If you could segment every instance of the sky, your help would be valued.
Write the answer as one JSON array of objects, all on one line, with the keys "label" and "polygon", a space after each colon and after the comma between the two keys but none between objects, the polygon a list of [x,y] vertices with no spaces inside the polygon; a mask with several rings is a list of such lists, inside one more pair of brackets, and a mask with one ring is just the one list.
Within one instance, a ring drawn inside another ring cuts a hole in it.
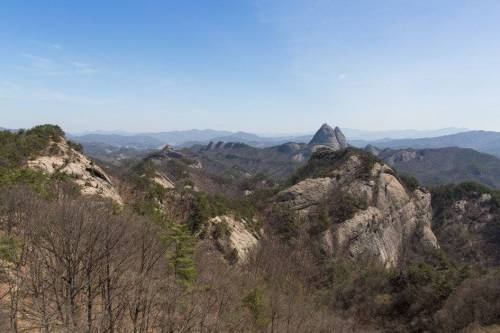
[{"label": "sky", "polygon": [[138,132],[204,128],[261,133],[292,133],[311,132],[325,122],[343,127],[370,130],[408,129],[433,129],[447,127],[459,127],[500,131],[500,0],[385,0],[381,1],[271,0],[203,0],[37,1],[4,0],[0,2],[0,127],[19,128],[44,123],[60,124],[66,131],[119,130]]}]

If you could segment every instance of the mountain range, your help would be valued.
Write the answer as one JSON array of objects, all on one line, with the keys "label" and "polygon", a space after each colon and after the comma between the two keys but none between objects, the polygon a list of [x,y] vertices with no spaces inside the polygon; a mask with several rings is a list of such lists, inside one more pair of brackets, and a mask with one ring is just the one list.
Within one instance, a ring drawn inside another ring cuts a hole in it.
[{"label": "mountain range", "polygon": [[[43,125],[22,132],[0,131],[0,290],[0,332],[15,332],[21,329],[49,332],[119,332],[494,332],[499,323],[500,193],[478,183],[445,184],[427,189],[401,171],[411,172],[424,180],[433,172],[446,181],[461,181],[468,173],[484,183],[498,172],[498,158],[466,148],[390,150],[371,146],[364,150],[349,146],[341,128],[323,124],[307,143],[286,143],[262,149],[238,142],[212,142],[184,148],[162,147],[119,163],[111,158],[105,162],[90,159],[81,146],[67,139],[59,126]],[[116,160],[128,150],[138,152],[136,148],[116,147]]]},{"label": "mountain range", "polygon": [[[212,130],[208,129],[206,130],[194,130],[146,133],[132,133],[120,131],[109,132],[101,131],[89,132],[77,134],[69,134],[68,137],[75,141],[85,144],[92,143],[100,143],[126,147],[141,148],[157,148],[162,145],[168,144],[173,146],[182,147],[186,147],[197,144],[208,144],[209,141],[238,142],[243,143],[257,147],[268,147],[289,142],[308,143],[312,138],[314,133],[294,135],[264,136],[246,132],[236,132]],[[353,145],[357,146],[364,145],[369,141],[382,140],[384,141],[401,138],[410,138],[433,137],[441,135],[463,131],[465,129],[453,128],[444,128],[446,129],[431,130],[427,131],[419,130],[379,131],[368,131],[353,129],[342,129]]]},{"label": "mountain range", "polygon": [[212,173],[222,177],[243,178],[256,176],[263,173],[272,179],[283,180],[290,176],[296,169],[305,163],[314,151],[323,148],[338,150],[347,148],[347,142],[341,130],[337,127],[333,128],[324,123],[311,139],[308,144],[291,142],[269,147],[260,148],[237,142],[214,141],[204,145],[195,145],[179,151],[190,159],[199,161],[201,165]]},{"label": "mountain range", "polygon": [[373,147],[368,147],[367,150],[374,154],[401,173],[411,175],[415,177],[423,184],[427,186],[435,186],[444,184],[459,183],[469,181],[477,182],[493,188],[500,188],[500,159],[494,156],[484,153],[479,152],[469,148],[460,148],[456,147],[429,149],[415,149],[411,148],[403,149],[385,149],[381,151],[377,150]]},{"label": "mountain range", "polygon": [[[368,143],[367,150],[380,158],[400,172],[414,176],[423,184],[429,186],[466,181],[475,181],[494,188],[500,188],[500,161],[497,157],[500,153],[500,132],[471,131],[429,138],[365,141],[353,140],[345,137],[342,130],[324,124],[313,136],[266,138],[254,134],[243,132],[230,133],[213,131],[186,131],[182,137],[186,139],[195,135],[202,139],[215,135],[211,140],[186,142],[176,147],[187,157],[200,160],[203,165],[214,173],[223,176],[239,177],[245,174],[255,175],[259,173],[264,173],[282,179],[287,177],[303,163],[307,160],[312,152],[311,146],[318,147],[325,143],[336,147],[347,147],[347,143],[358,147]],[[156,133],[156,138],[148,135],[89,134],[77,137],[70,135],[71,140],[78,141],[91,156],[100,160],[115,164],[125,163],[129,159],[134,159],[143,157],[164,145],[162,138],[167,140],[176,133]]]},{"label": "mountain range", "polygon": [[412,148],[416,149],[429,148],[439,148],[452,147],[471,148],[475,150],[500,157],[500,132],[486,131],[468,131],[466,132],[458,133],[442,136],[430,138],[405,139],[391,140],[383,140],[368,142],[355,142],[356,146],[370,144],[380,148],[391,148],[395,149],[400,148]]}]

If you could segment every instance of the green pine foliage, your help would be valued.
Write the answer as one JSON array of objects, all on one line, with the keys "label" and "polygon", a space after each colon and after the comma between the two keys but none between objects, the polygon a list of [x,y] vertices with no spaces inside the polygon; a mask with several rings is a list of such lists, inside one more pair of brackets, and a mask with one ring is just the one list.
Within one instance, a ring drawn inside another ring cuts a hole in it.
[{"label": "green pine foliage", "polygon": [[176,278],[181,282],[188,285],[194,282],[197,275],[195,265],[193,259],[194,249],[196,241],[185,224],[167,223],[164,230],[164,234],[162,238],[165,245],[170,249],[167,260]]},{"label": "green pine foliage", "polygon": [[406,174],[400,174],[398,178],[399,178],[400,182],[405,186],[405,188],[411,192],[412,192],[419,188],[420,186],[418,179],[410,175]]},{"label": "green pine foliage", "polygon": [[59,173],[49,176],[37,171],[27,168],[24,164],[28,160],[37,156],[45,149],[58,149],[56,145],[51,145],[51,142],[57,142],[65,135],[64,131],[58,126],[54,125],[40,125],[27,130],[20,130],[16,132],[4,131],[0,131],[0,186],[25,185],[29,186],[39,194],[46,198],[54,196],[49,186],[59,183],[69,183],[69,176]]},{"label": "green pine foliage", "polygon": [[0,236],[0,260],[4,260],[11,263],[15,263],[19,260],[17,251],[18,247],[18,242],[13,236],[5,235],[4,236]]},{"label": "green pine foliage", "polygon": [[[158,204],[158,203],[163,196],[148,192],[145,197],[134,204],[133,208],[136,213],[150,219],[160,227],[160,235],[162,242],[166,249],[167,256],[165,258],[175,277],[183,286],[189,286],[196,280],[197,273],[193,257],[196,244],[196,240],[191,232],[190,225],[172,222],[165,214]],[[153,186],[152,182],[150,181],[141,185]],[[150,179],[144,177],[142,179]],[[146,188],[151,189],[151,187]]]},{"label": "green pine foliage", "polygon": [[491,205],[493,212],[500,210],[500,191],[492,189],[479,183],[473,182],[466,182],[459,184],[451,184],[438,186],[432,189],[432,204],[436,221],[438,224],[444,221],[447,209],[452,206],[453,203],[459,200],[466,199],[476,199],[485,194],[489,194],[492,198]]},{"label": "green pine foliage", "polygon": [[28,159],[34,156],[47,147],[51,141],[55,141],[64,136],[64,133],[60,127],[55,125],[40,125],[28,130],[21,130],[17,132],[4,131],[0,131],[0,168],[6,168],[18,166]]},{"label": "green pine foliage", "polygon": [[330,176],[332,172],[341,165],[353,155],[360,156],[363,162],[363,168],[359,171],[361,176],[365,177],[369,176],[374,165],[377,163],[383,164],[383,162],[373,155],[361,149],[349,147],[345,149],[334,151],[327,149],[319,149],[312,154],[307,164],[296,172],[291,178],[291,183],[295,184],[307,178],[317,178]]},{"label": "green pine foliage", "polygon": [[203,230],[206,222],[211,218],[218,216],[223,215],[227,213],[229,209],[228,204],[228,200],[224,196],[220,195],[209,195],[205,193],[201,192],[192,192],[192,206],[191,212],[188,223],[190,229],[192,233],[196,233]]},{"label": "green pine foliage", "polygon": [[254,321],[254,325],[258,328],[262,329],[266,327],[269,322],[269,318],[267,318],[265,311],[268,302],[263,289],[258,287],[256,287],[249,292],[245,297],[243,301],[244,306],[248,309]]}]

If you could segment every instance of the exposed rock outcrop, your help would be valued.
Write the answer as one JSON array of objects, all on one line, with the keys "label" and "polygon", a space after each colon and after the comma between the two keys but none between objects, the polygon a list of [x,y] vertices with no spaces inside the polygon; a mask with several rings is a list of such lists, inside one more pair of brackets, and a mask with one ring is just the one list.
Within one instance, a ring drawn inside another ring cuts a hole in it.
[{"label": "exposed rock outcrop", "polygon": [[473,183],[466,183],[458,185],[450,185],[435,189],[433,195],[434,223],[434,230],[443,248],[455,261],[469,263],[495,266],[500,264],[500,209],[499,198],[486,191],[490,190]]},{"label": "exposed rock outcrop", "polygon": [[412,191],[403,185],[392,169],[365,152],[353,149],[335,152],[324,150],[313,155],[303,171],[302,176],[295,185],[279,193],[276,198],[279,205],[290,208],[313,223],[322,214],[328,214],[328,227],[320,234],[320,241],[324,250],[334,256],[339,256],[355,261],[376,261],[388,268],[397,265],[406,251],[416,247],[432,249],[439,247],[431,228],[432,213],[431,208],[431,195],[423,189],[418,188]]},{"label": "exposed rock outcrop", "polygon": [[279,193],[277,197],[280,202],[287,202],[288,207],[302,214],[308,214],[311,208],[316,207],[320,203],[321,199],[325,197],[332,188],[334,181],[331,177],[324,177],[322,178],[314,178],[306,179],[292,186],[286,190]]},{"label": "exposed rock outcrop", "polygon": [[60,138],[57,142],[51,142],[48,148],[38,157],[27,162],[28,166],[33,169],[51,175],[57,172],[70,176],[75,183],[79,186],[82,194],[89,195],[97,195],[111,199],[118,203],[122,203],[122,199],[117,191],[108,175],[88,157],[72,148],[64,138]]},{"label": "exposed rock outcrop", "polygon": [[347,148],[347,141],[344,135],[341,130],[337,127],[334,129],[325,123],[320,128],[315,134],[309,143],[309,146],[314,147],[320,147],[324,146],[336,150]]},{"label": "exposed rock outcrop", "polygon": [[180,152],[175,150],[174,148],[169,145],[165,145],[161,150],[151,155],[150,154],[150,158],[164,159],[177,159],[182,158],[185,156]]},{"label": "exposed rock outcrop", "polygon": [[170,189],[175,188],[175,184],[166,176],[163,174],[157,171],[152,179],[155,183],[161,186],[165,189]]},{"label": "exposed rock outcrop", "polygon": [[231,215],[224,215],[215,217],[209,220],[209,231],[212,237],[216,242],[217,248],[231,261],[244,261],[250,251],[258,245],[258,239],[255,234],[248,229],[247,222],[243,219],[238,219]]}]

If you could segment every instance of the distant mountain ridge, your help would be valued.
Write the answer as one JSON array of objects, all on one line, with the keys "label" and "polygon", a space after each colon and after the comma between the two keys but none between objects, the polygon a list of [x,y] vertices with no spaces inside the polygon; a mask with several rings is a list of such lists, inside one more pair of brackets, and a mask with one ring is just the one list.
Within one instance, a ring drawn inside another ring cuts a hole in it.
[{"label": "distant mountain ridge", "polygon": [[[104,143],[122,147],[131,147],[138,148],[144,144],[146,136],[158,141],[156,142],[150,141],[153,145],[159,142],[163,145],[166,144],[179,147],[185,147],[197,144],[207,144],[211,141],[235,142],[239,142],[251,145],[257,147],[268,147],[283,144],[289,142],[308,143],[313,137],[314,133],[299,135],[293,135],[265,136],[247,132],[235,132],[209,129],[201,130],[194,129],[192,130],[185,130],[158,132],[149,133],[145,132],[141,133],[134,133],[122,131],[95,131],[71,134],[72,139],[83,144],[91,142],[94,143]],[[384,131],[370,131],[342,128],[341,129],[355,146],[365,146],[369,140],[390,140],[404,138],[429,137],[459,132],[464,129],[450,128],[434,130],[406,130]],[[359,144],[354,141],[362,140]]]},{"label": "distant mountain ridge", "polygon": [[71,139],[84,145],[93,143],[97,143],[111,145],[118,147],[125,147],[141,149],[151,149],[158,148],[166,144],[179,146],[186,142],[207,142],[216,137],[230,135],[234,133],[227,131],[209,130],[195,130],[146,133],[134,133],[118,134],[121,132],[108,132],[100,131],[68,135]]},{"label": "distant mountain ridge", "polygon": [[346,136],[350,138],[350,140],[362,140],[373,141],[377,140],[400,139],[410,139],[414,138],[435,137],[453,134],[463,132],[470,131],[466,128],[462,128],[450,127],[449,128],[445,128],[430,130],[418,130],[414,129],[394,130],[383,130],[379,131],[361,130],[356,129],[342,128],[342,129]]},{"label": "distant mountain ridge", "polygon": [[347,141],[341,130],[337,127],[333,128],[327,124],[323,124],[308,144],[291,142],[281,144],[269,147],[257,148],[241,142],[233,142],[213,141],[206,145],[196,145],[182,150],[187,154],[189,158],[200,161],[200,164],[210,169],[212,173],[216,173],[227,176],[236,172],[240,175],[253,176],[263,173],[277,179],[284,179],[289,176],[301,165],[306,162],[313,152],[321,148],[327,148],[330,150],[335,151],[347,148]]},{"label": "distant mountain ridge", "polygon": [[423,184],[427,186],[433,186],[452,183],[458,183],[470,181],[474,181],[493,188],[500,188],[500,161],[497,157],[468,148],[460,148],[454,147],[430,149],[386,149],[381,151],[372,146],[365,149],[375,155],[400,172],[414,176]]},{"label": "distant mountain ridge", "polygon": [[162,147],[164,144],[163,142],[157,139],[150,136],[140,135],[127,136],[115,134],[85,134],[87,135],[79,136],[69,135],[69,138],[82,144],[104,144],[119,147],[131,147],[139,149],[154,149]]},{"label": "distant mountain ridge", "polygon": [[392,140],[377,142],[371,142],[371,144],[380,148],[390,148],[394,149],[411,148],[417,149],[430,148],[461,147],[459,148],[471,148],[475,150],[500,157],[500,132],[486,131],[470,131],[431,138],[409,139]]}]

